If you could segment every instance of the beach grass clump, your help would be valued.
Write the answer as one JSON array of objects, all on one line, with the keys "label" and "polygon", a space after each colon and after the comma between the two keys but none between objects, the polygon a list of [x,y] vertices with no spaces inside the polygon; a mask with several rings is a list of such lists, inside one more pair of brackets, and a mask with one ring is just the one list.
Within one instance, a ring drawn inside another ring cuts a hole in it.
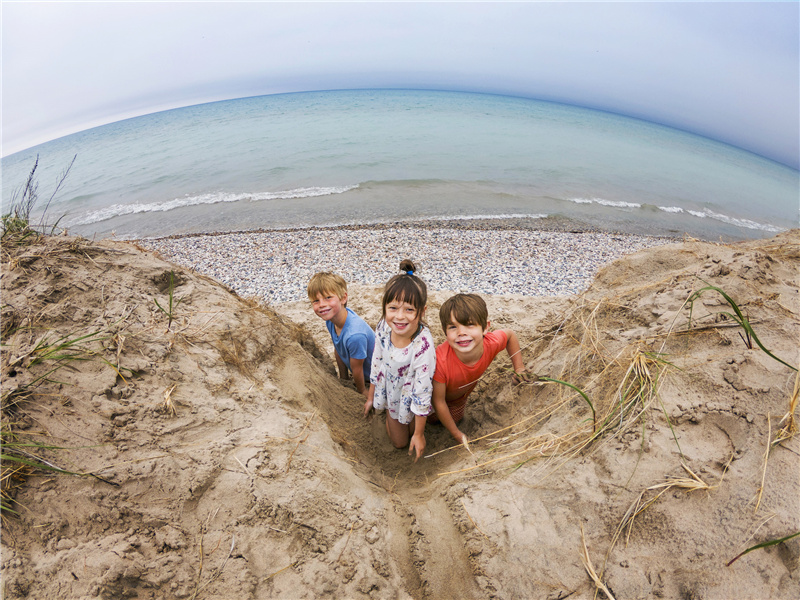
[{"label": "beach grass clump", "polygon": [[6,513],[19,514],[14,508],[16,492],[30,476],[37,472],[44,472],[62,475],[82,476],[86,474],[70,471],[58,466],[43,456],[47,452],[65,450],[66,448],[46,444],[35,440],[32,436],[23,434],[15,430],[13,424],[4,423],[0,431],[0,437],[2,441],[2,451],[0,459],[0,508],[4,517]]},{"label": "beach grass clump", "polygon": [[157,299],[153,299],[157,308],[166,316],[168,321],[167,326],[167,331],[168,333],[171,329],[172,324],[175,318],[175,311],[183,300],[183,298],[175,298],[174,294],[175,284],[175,274],[173,270],[170,270],[168,276],[168,301],[165,308],[159,303]]},{"label": "beach grass clump", "polygon": [[688,328],[692,329],[692,314],[694,302],[700,298],[705,292],[712,291],[720,294],[733,310],[733,313],[723,311],[720,314],[734,321],[737,325],[741,327],[745,333],[743,339],[747,347],[751,349],[753,342],[770,357],[793,370],[798,372],[798,368],[778,357],[765,347],[755,332],[748,318],[744,313],[736,302],[723,290],[717,286],[708,285],[696,291],[688,298],[687,303],[689,310]]},{"label": "beach grass clump", "polygon": [[705,482],[684,463],[680,464],[689,477],[668,477],[663,481],[646,488],[640,493],[625,513],[613,537],[609,553],[624,530],[627,529],[626,544],[628,544],[635,519],[665,494],[671,490],[684,490],[688,492],[713,489],[710,485]]},{"label": "beach grass clump", "polygon": [[47,216],[50,205],[67,178],[77,156],[76,154],[70,163],[61,173],[57,179],[56,184],[43,209],[38,224],[32,223],[32,215],[36,206],[39,202],[39,184],[37,172],[39,164],[38,154],[33,166],[24,184],[12,192],[8,211],[0,216],[0,238],[4,243],[23,244],[44,235],[52,235],[57,231],[61,218],[57,219],[55,223],[47,223]]}]

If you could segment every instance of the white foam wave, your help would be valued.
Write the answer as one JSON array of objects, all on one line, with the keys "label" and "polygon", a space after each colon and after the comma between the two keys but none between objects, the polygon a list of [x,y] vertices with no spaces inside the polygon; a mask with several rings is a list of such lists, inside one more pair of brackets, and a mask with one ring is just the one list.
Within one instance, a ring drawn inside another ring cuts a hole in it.
[{"label": "white foam wave", "polygon": [[774,233],[785,231],[785,229],[775,226],[756,222],[751,220],[732,217],[706,209],[700,211],[687,209],[683,209],[679,207],[664,207],[658,206],[661,211],[672,213],[687,213],[695,217],[704,219],[709,218],[728,224],[747,229],[758,230]]},{"label": "white foam wave", "polygon": [[150,212],[162,212],[190,206],[242,201],[259,201],[289,199],[305,198],[339,194],[358,188],[357,185],[334,187],[317,187],[299,188],[275,192],[241,193],[213,193],[188,196],[163,202],[148,204],[117,204],[86,214],[67,224],[71,226],[95,223],[119,216]]},{"label": "white foam wave", "polygon": [[573,198],[569,200],[578,204],[596,204],[618,208],[641,208],[641,204],[621,201],[613,201],[600,198]]}]

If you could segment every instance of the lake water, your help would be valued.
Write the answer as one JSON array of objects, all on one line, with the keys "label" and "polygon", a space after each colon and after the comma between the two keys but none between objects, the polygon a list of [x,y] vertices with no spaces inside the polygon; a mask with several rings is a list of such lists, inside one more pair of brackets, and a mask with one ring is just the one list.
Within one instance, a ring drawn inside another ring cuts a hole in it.
[{"label": "lake water", "polygon": [[137,238],[201,232],[440,219],[543,218],[558,216],[607,230],[662,235],[690,235],[704,239],[742,239],[764,237],[798,225],[800,172],[736,148],[681,131],[630,118],[572,106],[511,97],[457,92],[361,90],[272,95],[192,106],[121,121],[61,138],[1,159],[3,212],[7,212],[12,193],[23,184],[38,154],[41,205],[48,199],[60,172],[77,155],[72,171],[47,211],[50,221],[60,216],[69,233],[100,237]]}]

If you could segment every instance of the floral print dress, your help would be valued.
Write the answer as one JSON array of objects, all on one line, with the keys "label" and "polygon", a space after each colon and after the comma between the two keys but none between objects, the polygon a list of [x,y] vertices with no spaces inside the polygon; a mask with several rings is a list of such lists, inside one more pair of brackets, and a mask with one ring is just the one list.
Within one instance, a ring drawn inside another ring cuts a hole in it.
[{"label": "floral print dress", "polygon": [[435,369],[436,359],[433,337],[428,327],[423,325],[420,331],[406,348],[396,348],[391,341],[391,330],[384,320],[380,320],[376,329],[376,338],[371,367],[370,383],[375,386],[373,405],[376,410],[388,410],[390,416],[404,425],[410,423],[415,415],[426,416],[432,413],[432,378]]}]

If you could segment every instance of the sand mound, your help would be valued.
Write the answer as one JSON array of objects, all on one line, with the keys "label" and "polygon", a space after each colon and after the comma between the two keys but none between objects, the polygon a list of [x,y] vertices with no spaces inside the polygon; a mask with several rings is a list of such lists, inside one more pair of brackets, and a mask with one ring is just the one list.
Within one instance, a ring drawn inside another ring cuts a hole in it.
[{"label": "sand mound", "polygon": [[[554,298],[488,297],[493,325],[517,330],[528,367],[543,377],[539,383],[513,387],[500,358],[476,388],[464,426],[475,454],[453,447],[445,429],[428,426],[428,457],[416,464],[387,442],[380,417],[363,422],[360,395],[336,379],[326,332],[304,303],[277,307],[279,312],[235,295],[222,285],[126,243],[47,238],[3,243],[3,450],[79,474],[63,475],[4,460],[3,502],[19,513],[3,520],[3,594],[9,598],[294,598],[315,596],[397,598],[591,598],[596,590],[582,562],[582,531],[592,565],[614,597],[795,598],[800,594],[800,538],[747,554],[728,568],[724,564],[749,546],[800,531],[800,485],[798,436],[767,448],[780,432],[795,384],[798,363],[800,230],[765,241],[731,245],[688,242],[647,250],[608,265],[582,296]],[[379,320],[379,289],[352,285],[350,305],[373,325]],[[748,317],[758,342],[724,313],[735,313],[722,294],[708,288],[689,306],[687,299],[709,284],[722,289]],[[427,321],[438,335],[436,311],[448,293],[433,293]],[[15,445],[32,441],[59,449]]]}]

